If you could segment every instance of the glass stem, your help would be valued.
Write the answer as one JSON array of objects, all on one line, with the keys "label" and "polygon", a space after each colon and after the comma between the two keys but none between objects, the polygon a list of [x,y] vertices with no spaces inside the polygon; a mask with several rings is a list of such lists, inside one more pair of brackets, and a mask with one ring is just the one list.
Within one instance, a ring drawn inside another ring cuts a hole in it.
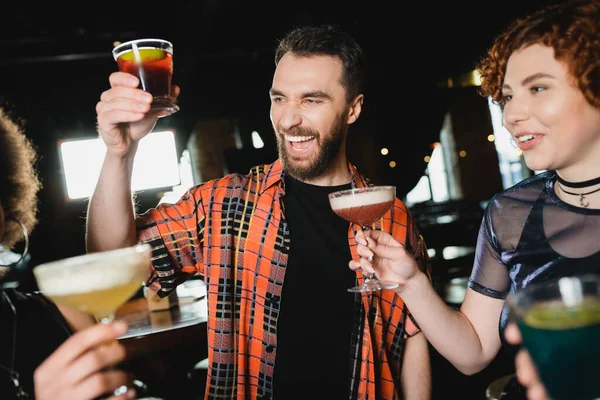
[{"label": "glass stem", "polygon": [[110,313],[106,315],[96,315],[95,318],[98,323],[107,324],[112,322],[115,318],[115,313]]},{"label": "glass stem", "polygon": [[[366,273],[365,281],[369,281],[377,279],[375,273],[368,273],[367,275]],[[369,226],[361,226],[361,228],[365,236],[365,240],[369,234],[369,233],[371,229]],[[369,257],[368,261],[372,261],[372,257]],[[367,245],[368,247],[368,243],[367,241]]]}]

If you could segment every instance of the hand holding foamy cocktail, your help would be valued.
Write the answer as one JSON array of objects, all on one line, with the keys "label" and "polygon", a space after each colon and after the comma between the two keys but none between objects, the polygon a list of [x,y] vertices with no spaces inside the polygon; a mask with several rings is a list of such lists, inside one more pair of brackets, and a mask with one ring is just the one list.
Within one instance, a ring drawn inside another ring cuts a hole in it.
[{"label": "hand holding foamy cocktail", "polygon": [[151,249],[149,245],[137,245],[132,247],[96,253],[92,253],[42,264],[34,268],[33,272],[40,290],[47,296],[57,303],[65,304],[92,315],[100,322],[104,323],[111,322],[114,318],[115,311],[135,294],[142,287],[143,283],[149,276],[151,261]]},{"label": "hand holding foamy cocktail", "polygon": [[[358,188],[334,192],[329,194],[330,205],[336,214],[350,222],[360,225],[363,231],[367,234],[373,223],[384,215],[394,203],[395,199],[395,186],[372,186],[370,187]],[[374,272],[367,275],[363,284],[347,289],[351,292],[359,292],[386,289],[392,289],[398,286],[398,283],[384,282],[376,279]]]},{"label": "hand holding foamy cocktail", "polygon": [[582,275],[531,284],[508,297],[512,318],[516,321],[522,336],[522,342],[534,363],[540,378],[551,400],[589,400],[600,399],[599,371],[598,366],[600,359],[600,275]]},{"label": "hand holding foamy cocktail", "polygon": [[120,71],[129,73],[137,77],[140,82],[140,88],[152,94],[154,98],[151,108],[160,118],[177,112],[179,108],[174,102],[172,95],[173,57],[173,45],[168,41],[161,39],[139,39],[123,43],[115,47],[112,52]]}]

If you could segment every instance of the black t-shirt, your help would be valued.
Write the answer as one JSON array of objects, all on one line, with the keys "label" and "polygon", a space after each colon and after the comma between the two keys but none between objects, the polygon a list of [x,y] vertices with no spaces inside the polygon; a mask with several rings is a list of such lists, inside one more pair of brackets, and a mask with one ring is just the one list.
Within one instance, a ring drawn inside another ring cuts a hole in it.
[{"label": "black t-shirt", "polygon": [[[11,378],[10,371],[13,354],[15,358],[14,370],[21,376],[19,380],[23,388],[29,395],[30,400],[34,398],[33,381],[33,372],[50,354],[73,333],[64,318],[55,305],[39,293],[24,293],[11,289],[0,289],[0,399],[7,400],[16,398],[16,390]],[[16,342],[14,332],[16,322]],[[12,305],[17,312],[13,312]]]},{"label": "black t-shirt", "polygon": [[350,184],[332,187],[313,186],[286,176],[286,194],[284,198],[285,216],[289,226],[291,248],[283,287],[280,313],[277,331],[277,352],[274,370],[274,399],[279,400],[304,399],[348,399],[350,383],[350,340],[353,321],[354,299],[355,294],[348,292],[348,288],[355,285],[355,273],[348,268],[351,255],[348,243],[349,223],[336,215],[331,209],[328,198],[330,192],[350,188]]}]

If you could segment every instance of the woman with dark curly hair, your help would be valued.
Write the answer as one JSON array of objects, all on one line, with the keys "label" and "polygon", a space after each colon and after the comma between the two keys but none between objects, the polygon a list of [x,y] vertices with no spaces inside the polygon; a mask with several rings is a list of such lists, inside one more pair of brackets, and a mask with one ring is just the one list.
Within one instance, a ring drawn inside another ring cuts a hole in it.
[{"label": "woman with dark curly hair", "polygon": [[[533,171],[543,171],[495,195],[487,206],[478,239],[475,261],[466,296],[459,311],[452,310],[441,300],[408,252],[384,232],[372,231],[368,248],[363,236],[359,251],[361,261],[350,261],[351,269],[375,270],[379,279],[400,283],[399,292],[430,343],[459,370],[466,374],[474,374],[488,365],[501,349],[508,320],[506,296],[535,282],[576,274],[600,273],[600,112],[600,0],[576,0],[550,5],[527,17],[516,21],[496,39],[479,66],[482,96],[489,96],[502,107],[504,125],[523,154],[527,166]],[[545,393],[528,359],[522,353],[517,356],[518,378],[528,389],[529,398],[545,398]],[[519,340],[513,324],[508,331],[512,343]],[[370,263],[367,257],[375,255]]]},{"label": "woman with dark curly hair", "polygon": [[37,156],[35,149],[29,140],[22,134],[18,125],[7,117],[5,112],[0,109],[0,151],[0,205],[3,211],[0,215],[0,221],[4,221],[4,231],[1,239],[1,243],[5,250],[11,249],[14,244],[23,239],[23,228],[21,224],[30,232],[34,227],[37,221],[37,195],[40,188],[40,184],[35,167]]},{"label": "woman with dark curly hair", "polygon": [[[112,393],[115,388],[125,388],[129,380],[127,373],[113,369],[104,369],[125,360],[125,349],[115,339],[126,332],[128,326],[122,322],[111,325],[94,323],[88,315],[74,309],[56,305],[40,293],[24,293],[1,285],[2,276],[12,266],[5,263],[6,257],[0,257],[0,350],[0,398],[5,399],[73,399],[88,400],[96,398],[104,393]],[[0,250],[6,254],[16,243],[29,240],[27,236],[37,223],[37,196],[40,186],[35,166],[37,155],[34,147],[24,134],[19,125],[0,107]],[[133,389],[123,393],[110,399],[132,398],[135,394]]]}]

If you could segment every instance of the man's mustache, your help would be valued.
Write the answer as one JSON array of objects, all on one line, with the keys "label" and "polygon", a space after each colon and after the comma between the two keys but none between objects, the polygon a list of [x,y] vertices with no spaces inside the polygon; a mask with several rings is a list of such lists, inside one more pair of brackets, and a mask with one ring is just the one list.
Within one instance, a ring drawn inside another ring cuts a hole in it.
[{"label": "man's mustache", "polygon": [[320,134],[316,130],[297,127],[289,128],[291,129],[286,129],[280,126],[279,126],[277,130],[278,133],[282,135],[289,136],[313,136],[317,138],[319,138]]}]

